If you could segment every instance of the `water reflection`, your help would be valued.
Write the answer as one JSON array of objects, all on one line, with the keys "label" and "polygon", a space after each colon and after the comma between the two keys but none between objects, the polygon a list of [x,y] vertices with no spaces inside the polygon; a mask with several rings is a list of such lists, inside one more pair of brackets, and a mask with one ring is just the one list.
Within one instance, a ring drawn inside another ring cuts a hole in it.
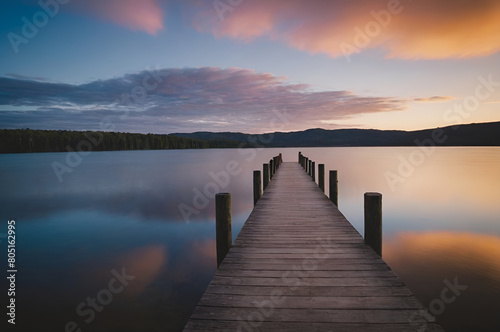
[{"label": "water reflection", "polygon": [[[110,330],[142,330],[153,330],[156,324],[151,325],[151,321],[155,320],[154,314],[158,309],[151,305],[161,288],[153,283],[164,273],[167,256],[166,247],[161,245],[148,246],[124,252],[112,257],[111,261],[105,264],[99,263],[93,266],[86,266],[75,274],[79,277],[74,284],[79,288],[84,287],[91,290],[79,300],[86,304],[79,312],[85,314],[72,315],[72,321],[76,322],[83,330],[103,331]],[[88,312],[92,308],[87,301],[88,296],[96,298],[98,302],[102,307],[102,311],[95,311],[95,319],[88,321],[91,317]],[[106,306],[108,301],[106,297],[99,297],[100,292],[104,289],[111,289],[108,287],[123,289],[115,294]],[[117,281],[110,285],[112,279]],[[108,266],[114,266],[109,271]]]},{"label": "water reflection", "polygon": [[[41,217],[49,215],[54,211],[68,211],[86,208],[100,210],[115,214],[130,215],[145,220],[162,220],[172,222],[185,222],[178,207],[182,203],[192,207],[196,192],[202,192],[205,207],[189,218],[194,221],[212,220],[214,215],[213,195],[210,190],[231,191],[233,198],[233,210],[235,214],[247,213],[253,207],[252,198],[251,170],[263,168],[261,162],[268,161],[272,155],[271,151],[263,152],[257,157],[249,162],[243,154],[229,153],[225,150],[205,150],[194,153],[190,151],[159,151],[95,152],[88,156],[81,165],[70,174],[65,174],[63,182],[59,183],[50,165],[54,161],[64,159],[65,153],[10,155],[4,155],[0,158],[2,183],[10,190],[0,195],[3,204],[2,212],[22,220]],[[224,171],[227,164],[234,159],[242,170],[238,176],[230,176],[226,186],[219,185],[210,173],[217,174]],[[211,184],[208,194],[204,194],[207,184]]]},{"label": "water reflection", "polygon": [[165,246],[161,245],[157,245],[155,246],[149,246],[137,249],[131,252],[126,253],[122,256],[116,258],[117,262],[115,266],[122,266],[126,268],[126,272],[134,277],[134,281],[130,281],[130,285],[126,289],[125,295],[131,297],[137,296],[139,294],[143,293],[158,276],[167,263],[167,251]]},{"label": "water reflection", "polygon": [[[469,287],[457,301],[448,305],[439,320],[449,330],[500,331],[498,298],[500,294],[499,277],[500,198],[497,193],[500,182],[500,148],[439,148],[392,192],[383,175],[388,171],[397,172],[401,156],[407,156],[414,148],[303,148],[299,149],[266,149],[257,153],[253,160],[250,153],[241,153],[236,150],[130,151],[92,153],[59,184],[50,165],[54,161],[64,162],[65,153],[0,155],[0,175],[4,190],[0,191],[0,215],[4,220],[17,219],[19,242],[17,250],[23,273],[19,274],[17,300],[24,305],[19,308],[19,316],[31,318],[20,322],[19,331],[60,331],[70,319],[81,325],[83,331],[180,331],[216,270],[215,246],[214,201],[210,196],[208,205],[186,223],[178,209],[179,204],[193,205],[194,188],[203,192],[206,184],[216,182],[210,174],[220,172],[233,160],[239,163],[241,174],[232,177],[223,190],[233,193],[233,240],[253,207],[252,172],[281,151],[286,161],[296,161],[299,150],[326,168],[339,170],[339,208],[359,231],[363,233],[363,192],[380,191],[384,198],[384,258],[425,304],[440,295],[444,279],[452,280],[456,276]],[[121,270],[122,266],[136,278],[88,325],[75,312],[77,305],[108,285],[112,269]]]},{"label": "water reflection", "polygon": [[[215,246],[213,225],[208,223],[194,224],[154,222],[145,223],[129,218],[114,218],[108,214],[82,213],[77,217],[72,212],[73,219],[68,218],[68,214],[51,216],[51,222],[19,223],[18,234],[24,240],[18,247],[18,258],[22,265],[22,273],[18,274],[16,301],[23,304],[18,311],[19,317],[30,317],[16,324],[20,331],[50,331],[63,330],[66,323],[72,320],[85,331],[180,331],[216,269]],[[76,312],[78,305],[87,303],[88,298],[97,298],[100,291],[109,287],[110,279],[116,277],[112,270],[134,277],[122,291],[114,294],[111,303],[95,314],[95,318],[87,323],[89,306],[85,305],[81,315]]]},{"label": "water reflection", "polygon": [[457,232],[440,232],[404,232],[384,240],[383,255],[385,259],[423,303],[427,306],[433,299],[440,299],[443,290],[446,286],[443,281],[447,279],[453,284],[456,277],[458,285],[466,285],[467,289],[462,292],[453,303],[447,304],[443,313],[438,315],[438,321],[450,331],[500,331],[500,322],[498,314],[500,310],[500,303],[498,299],[500,295],[500,237],[482,234]]},{"label": "water reflection", "polygon": [[[325,163],[325,170],[338,170],[339,184],[339,208],[363,235],[363,192],[376,191],[383,194],[384,216],[384,234],[388,235],[407,230],[415,230],[440,229],[470,231],[500,235],[500,196],[497,189],[500,184],[500,148],[466,147],[438,148],[408,175],[392,189],[385,177],[386,172],[398,173],[402,158],[406,159],[416,148],[412,147],[370,148],[331,148],[285,149],[284,156],[294,161],[299,150],[318,163]],[[329,190],[327,174],[325,193]]]}]

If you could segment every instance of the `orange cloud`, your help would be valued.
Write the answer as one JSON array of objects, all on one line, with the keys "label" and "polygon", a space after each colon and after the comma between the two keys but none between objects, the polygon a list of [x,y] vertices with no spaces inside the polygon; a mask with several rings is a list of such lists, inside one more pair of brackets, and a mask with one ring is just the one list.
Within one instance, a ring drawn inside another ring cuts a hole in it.
[{"label": "orange cloud", "polygon": [[202,239],[188,243],[182,248],[183,256],[181,260],[178,260],[171,270],[172,276],[172,280],[177,283],[179,282],[184,283],[206,273],[210,274],[214,272],[217,266],[216,245],[215,240],[211,239]]},{"label": "orange cloud", "polygon": [[[282,0],[266,1],[246,0],[228,11],[221,17],[209,3],[193,17],[193,25],[198,31],[210,32],[219,37],[228,37],[248,41],[260,37],[266,37],[284,42],[295,48],[313,53],[323,53],[333,57],[340,57],[345,55],[342,45],[351,45],[361,52],[370,48],[380,48],[384,50],[387,57],[409,59],[432,59],[486,56],[500,51],[498,40],[500,33],[500,2],[493,0],[461,1],[441,1],[429,0],[409,1],[387,0],[325,1],[321,0],[301,1]],[[359,37],[363,34],[368,34],[368,38]],[[379,16],[378,22],[374,16]],[[392,3],[392,15],[390,8]]]},{"label": "orange cloud", "polygon": [[71,3],[72,7],[80,12],[88,13],[101,19],[109,21],[119,25],[124,26],[134,31],[144,31],[150,34],[156,34],[159,30],[163,29],[163,10],[156,0],[86,0],[88,1],[76,2]]},{"label": "orange cloud", "polygon": [[[168,252],[166,247],[161,245],[152,245],[129,251],[118,259],[119,263],[115,266],[123,266],[128,275],[134,276],[136,278],[126,287],[126,296],[134,296],[139,294],[145,290],[158,276],[167,264]],[[116,271],[121,271],[118,267]]]},{"label": "orange cloud", "polygon": [[449,96],[433,96],[431,97],[425,97],[417,98],[413,99],[413,101],[418,102],[440,102],[447,101],[453,99],[453,97]]},{"label": "orange cloud", "polygon": [[[426,232],[420,233],[412,232],[400,233],[384,243],[384,257],[387,261],[396,264],[402,264],[405,262],[421,262],[426,265],[441,268],[445,265],[459,267],[465,267],[471,271],[480,271],[481,274],[487,277],[498,285],[500,282],[500,238],[493,235],[489,235],[473,233],[453,232],[440,231],[436,232]],[[461,255],[456,255],[459,250]]]}]

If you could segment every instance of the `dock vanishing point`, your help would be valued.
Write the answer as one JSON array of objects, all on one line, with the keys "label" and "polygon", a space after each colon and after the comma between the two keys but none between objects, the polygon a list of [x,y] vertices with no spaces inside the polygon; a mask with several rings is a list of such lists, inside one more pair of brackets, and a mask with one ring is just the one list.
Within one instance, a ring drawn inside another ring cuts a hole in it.
[{"label": "dock vanishing point", "polygon": [[288,162],[280,165],[222,262],[186,325],[184,331],[371,331],[381,332],[402,331],[443,331],[434,318],[376,252],[366,243],[363,238],[304,170],[300,163]]}]

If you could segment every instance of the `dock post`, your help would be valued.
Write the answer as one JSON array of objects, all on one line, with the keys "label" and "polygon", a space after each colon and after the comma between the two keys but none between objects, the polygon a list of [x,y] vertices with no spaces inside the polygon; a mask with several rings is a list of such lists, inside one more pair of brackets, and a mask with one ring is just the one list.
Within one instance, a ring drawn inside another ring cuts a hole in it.
[{"label": "dock post", "polygon": [[305,159],[305,166],[304,168],[306,173],[308,173],[309,158],[307,156]]},{"label": "dock post", "polygon": [[329,173],[329,196],[331,201],[338,207],[338,187],[337,170],[330,170]]},{"label": "dock post", "polygon": [[269,183],[269,166],[266,162],[264,165],[263,163],[263,189],[264,191],[267,187]]},{"label": "dock post", "polygon": [[378,255],[382,256],[382,195],[378,193],[369,192],[364,194],[364,213],[365,217],[364,221],[365,235],[365,243],[371,246],[375,251]]},{"label": "dock post", "polygon": [[314,160],[312,163],[312,179],[315,183],[316,177],[316,170],[315,172],[316,166]]},{"label": "dock post", "polygon": [[324,178],[325,172],[325,165],[323,164],[318,164],[318,184],[320,188],[323,192],[324,194],[325,186]]},{"label": "dock post", "polygon": [[277,157],[273,157],[273,175],[275,174],[278,167],[277,162]]},{"label": "dock post", "polygon": [[272,158],[269,163],[269,169],[270,179],[272,179],[274,175],[273,168],[274,170],[273,163],[274,162]]},{"label": "dock post", "polygon": [[299,164],[303,164],[301,163],[302,159],[302,155],[300,151],[298,153],[298,160]]},{"label": "dock post", "polygon": [[309,166],[308,164],[309,169],[309,173],[308,171],[309,176],[312,176],[312,160],[309,160]]},{"label": "dock post", "polygon": [[262,195],[261,184],[261,174],[260,170],[254,170],[253,175],[253,190],[254,202],[254,206],[255,206]]},{"label": "dock post", "polygon": [[281,165],[283,161],[282,157],[282,153],[279,153],[279,161],[280,165]]},{"label": "dock post", "polygon": [[231,218],[231,193],[220,193],[216,195],[216,233],[217,267],[219,267],[230,248],[232,243]]}]

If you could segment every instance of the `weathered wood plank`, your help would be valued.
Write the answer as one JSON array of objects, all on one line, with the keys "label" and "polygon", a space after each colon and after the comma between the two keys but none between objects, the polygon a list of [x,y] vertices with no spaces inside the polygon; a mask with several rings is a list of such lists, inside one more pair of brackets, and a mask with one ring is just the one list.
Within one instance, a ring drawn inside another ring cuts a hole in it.
[{"label": "weathered wood plank", "polygon": [[268,295],[234,295],[228,296],[220,294],[205,293],[199,303],[200,306],[205,306],[209,307],[214,305],[233,308],[254,308],[269,307],[285,309],[298,309],[306,307],[310,309],[354,309],[358,310],[373,309],[419,309],[421,305],[413,296],[402,297],[394,297],[390,296],[384,297],[379,296],[365,297],[337,297],[317,296],[313,297],[295,296],[283,296],[277,292],[271,300]]},{"label": "weathered wood plank", "polygon": [[[305,259],[301,259],[287,258],[275,259],[268,258],[264,259],[247,259],[245,263],[253,263],[257,264],[261,263],[266,264],[285,264],[290,266],[297,265],[312,266],[311,269],[318,269],[319,267],[312,262],[311,264],[306,264],[312,260]],[[332,257],[326,260],[320,262],[319,266],[321,266],[328,263],[333,264],[347,264],[351,263],[358,264],[364,264],[377,263],[384,264],[383,260],[378,260],[366,258],[353,259],[351,258],[335,258],[332,254]],[[239,263],[243,261],[238,258],[232,257],[226,257],[226,258],[221,265],[233,263]]]},{"label": "weathered wood plank", "polygon": [[344,297],[349,296],[411,296],[412,294],[408,288],[404,287],[365,287],[367,286],[351,288],[349,287],[327,286],[303,287],[294,288],[284,286],[280,287],[264,286],[218,285],[212,284],[207,288],[206,293],[222,294],[247,295],[251,294],[256,295],[265,295],[269,296],[273,291],[279,292],[283,296],[326,296],[335,297],[340,296]]},{"label": "weathered wood plank", "polygon": [[285,286],[296,287],[329,286],[355,287],[368,286],[378,287],[381,286],[402,286],[402,283],[400,279],[396,277],[388,277],[384,278],[376,277],[354,278],[308,278],[306,273],[304,273],[304,277],[299,277],[291,271],[290,271],[279,278],[261,278],[257,277],[253,278],[248,277],[244,278],[234,278],[217,275],[212,279],[212,284],[233,285],[243,285],[266,286]]},{"label": "weathered wood plank", "polygon": [[314,309],[308,308],[292,309],[270,308],[262,308],[267,311],[268,315],[261,313],[258,308],[241,308],[237,307],[233,308],[220,306],[220,307],[213,306],[209,307],[198,305],[194,311],[191,317],[195,319],[214,319],[214,317],[224,320],[238,320],[238,318],[249,321],[254,321],[256,317],[260,317],[265,316],[266,321],[283,322],[313,322],[336,323],[352,323],[375,324],[408,324],[411,320],[417,309],[386,310],[382,309],[368,310],[354,310],[350,309],[334,310]]},{"label": "weathered wood plank", "polygon": [[345,260],[341,263],[334,263],[328,262],[324,263],[319,266],[312,266],[305,264],[294,265],[286,264],[268,264],[260,262],[252,263],[248,262],[234,263],[225,263],[221,265],[220,271],[223,271],[227,269],[244,270],[269,271],[288,271],[293,270],[296,265],[303,271],[328,271],[326,272],[335,271],[367,271],[371,270],[375,271],[382,270],[387,270],[389,269],[386,264],[380,263],[373,263],[369,262],[363,263],[354,263],[348,264],[350,260]]},{"label": "weathered wood plank", "polygon": [[277,332],[301,332],[308,331],[329,332],[333,331],[338,332],[350,332],[354,331],[373,332],[439,332],[443,331],[439,325],[433,323],[423,322],[416,322],[413,324],[377,324],[371,325],[365,324],[329,323],[307,322],[270,322],[266,321],[260,322],[230,321],[220,320],[194,320],[189,321],[184,331],[233,331],[250,332],[254,331]]},{"label": "weathered wood plank", "polygon": [[[376,270],[361,270],[354,271],[350,270],[324,271],[313,270],[309,271],[302,270],[300,266],[295,268],[297,269],[288,274],[289,276],[302,277],[307,276],[307,278],[347,278],[386,277],[397,277],[393,271],[384,269]],[[218,276],[221,276],[235,278],[256,277],[269,278],[282,278],[284,273],[289,271],[257,270],[249,270],[233,268],[227,268],[218,270]]]}]

